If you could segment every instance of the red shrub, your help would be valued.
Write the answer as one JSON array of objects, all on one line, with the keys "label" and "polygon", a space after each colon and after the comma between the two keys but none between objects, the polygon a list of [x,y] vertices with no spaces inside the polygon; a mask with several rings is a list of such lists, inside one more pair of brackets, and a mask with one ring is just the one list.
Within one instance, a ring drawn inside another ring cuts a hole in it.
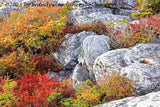
[{"label": "red shrub", "polygon": [[36,62],[37,62],[36,66],[36,70],[40,72],[42,74],[46,73],[46,72],[51,70],[52,71],[57,72],[61,70],[61,69],[60,65],[58,65],[53,57],[54,56],[49,55],[51,56],[36,55],[32,56],[31,59],[32,59]]},{"label": "red shrub", "polygon": [[[69,98],[70,97],[75,98],[75,93],[73,89],[72,84],[69,80],[65,80],[62,82],[58,82],[55,76],[50,79],[45,76],[47,75],[43,75],[37,74],[39,75],[32,74],[34,75],[25,75],[19,80],[14,80],[17,82],[17,86],[14,88],[13,89],[14,95],[15,93],[16,99],[14,105],[17,107],[36,107],[48,107],[50,104],[48,101],[47,98],[53,93],[61,93],[61,97],[65,98]],[[51,104],[52,105],[57,105],[57,101],[52,100],[54,101]]]},{"label": "red shrub", "polygon": [[16,101],[15,102],[15,106],[17,107],[30,106],[39,107],[44,106],[42,107],[48,106],[48,102],[47,99],[49,95],[53,92],[57,91],[58,89],[59,86],[60,88],[60,83],[58,82],[57,81],[56,77],[54,77],[50,79],[47,78],[46,75],[36,75],[32,74],[34,75],[27,75],[23,76],[20,80],[16,80],[17,82],[17,87],[14,88],[14,92],[17,97]]},{"label": "red shrub", "polygon": [[64,30],[63,28],[63,32],[64,34],[69,33],[78,33],[84,31],[92,31],[98,34],[103,34],[107,33],[106,27],[105,24],[104,24],[100,21],[94,21],[91,23],[82,24],[79,26],[71,26],[69,25],[65,26]]},{"label": "red shrub", "polygon": [[137,22],[130,24],[128,24],[128,27],[125,33],[124,34],[120,32],[115,32],[115,30],[116,29],[112,28],[114,30],[109,31],[109,35],[112,35],[110,36],[111,40],[111,47],[112,49],[123,48],[127,48],[133,46],[138,43],[146,43],[158,38],[159,40],[160,38],[160,13],[156,15],[155,15],[152,17],[148,17],[148,16],[144,18],[140,18],[140,20],[136,23]]},{"label": "red shrub", "polygon": [[141,36],[144,35],[148,37],[155,37],[159,36],[160,32],[159,33],[160,29],[159,31],[160,27],[160,13],[156,15],[155,15],[152,17],[148,17],[148,16],[144,18],[141,18],[139,21],[139,23],[129,24],[128,30],[132,33],[134,34],[139,33],[140,33]]}]

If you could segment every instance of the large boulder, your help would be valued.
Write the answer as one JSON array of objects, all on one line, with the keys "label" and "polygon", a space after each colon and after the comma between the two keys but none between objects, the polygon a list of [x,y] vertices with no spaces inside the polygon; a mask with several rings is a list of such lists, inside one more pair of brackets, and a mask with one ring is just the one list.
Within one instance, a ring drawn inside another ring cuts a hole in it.
[{"label": "large boulder", "polygon": [[[102,35],[98,35],[96,33],[92,32],[86,32],[84,31],[82,32],[75,34],[69,34],[65,35],[63,42],[61,46],[58,50],[58,51],[53,54],[53,55],[58,62],[62,65],[63,69],[68,70],[72,70],[78,62],[78,56],[81,50],[81,44],[83,43],[84,39],[90,36],[95,36],[96,39],[97,35],[99,38],[98,40],[102,40],[103,41],[99,41],[99,44],[104,44],[100,42],[104,42],[105,39],[105,44],[107,45],[106,48],[107,46],[106,50],[108,47],[108,43],[109,45],[108,39],[110,39],[106,36]],[[105,50],[103,53],[106,52]],[[87,47],[90,48],[92,47]],[[96,44],[98,45],[98,43]]]},{"label": "large boulder", "polygon": [[87,32],[83,31],[83,32],[76,34],[69,34],[65,35],[64,40],[62,41],[64,41],[61,46],[56,53],[53,54],[53,55],[58,62],[62,65],[63,69],[68,70],[72,70],[78,62],[78,55],[80,51],[80,48],[81,44],[83,41],[87,36],[96,35],[94,32]]},{"label": "large boulder", "polygon": [[144,94],[149,93],[153,91],[159,91],[160,89],[160,61],[159,57],[158,59],[156,58],[143,58],[141,59],[140,59],[136,62],[126,67],[122,68],[122,70],[120,71],[123,76],[129,79],[135,80],[136,86],[133,87],[136,92],[141,95]]},{"label": "large boulder", "polygon": [[[110,38],[105,35],[97,35],[96,33],[92,32],[86,32],[85,31],[75,34],[69,34],[65,35],[64,40],[61,46],[58,50],[58,51],[53,54],[53,55],[57,61],[58,62],[61,64],[63,69],[67,71],[73,71],[73,77],[71,77],[72,79],[76,81],[76,83],[80,83],[78,81],[82,80],[82,81],[87,79],[86,78],[86,77],[90,77],[88,79],[94,79],[92,69],[94,62],[95,59],[100,55],[106,52],[110,49],[109,42],[110,44]],[[78,73],[83,74],[83,73],[87,76],[84,77],[79,75],[80,74]],[[86,74],[84,73],[86,72],[88,72],[88,74]],[[80,77],[75,77],[78,76]]]},{"label": "large boulder", "polygon": [[104,53],[110,50],[110,45],[109,47],[110,42],[110,38],[104,35],[99,36],[99,35],[95,36],[90,36],[85,38],[81,45],[81,49],[78,57],[78,62],[86,66],[86,67],[89,72],[89,76],[91,79],[95,79],[94,78],[92,70],[94,64],[94,60],[99,56]]},{"label": "large boulder", "polygon": [[96,107],[159,107],[160,103],[160,91],[158,92],[149,93],[149,94],[137,97],[129,97],[122,99],[113,101],[103,104],[95,106]]},{"label": "large boulder", "polygon": [[135,80],[136,86],[133,87],[134,89],[139,95],[148,93],[154,91],[160,90],[160,47],[159,48],[160,44],[158,43],[148,43],[146,44],[139,44],[133,47],[126,49],[119,49],[111,51],[108,52],[103,54],[96,59],[93,67],[93,71],[95,76],[96,81],[99,82],[99,79],[104,80],[106,80],[106,77],[104,77],[104,74],[110,74],[114,71],[122,73],[120,74],[126,77],[126,78]]}]

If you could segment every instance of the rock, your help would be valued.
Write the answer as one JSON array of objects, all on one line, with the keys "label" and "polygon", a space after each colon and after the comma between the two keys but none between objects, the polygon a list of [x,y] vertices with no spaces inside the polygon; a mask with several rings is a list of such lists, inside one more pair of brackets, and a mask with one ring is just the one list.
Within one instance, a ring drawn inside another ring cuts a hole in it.
[{"label": "rock", "polygon": [[45,2],[49,2],[54,5],[55,3],[56,5],[58,1],[56,0],[39,0],[41,1],[37,0],[24,0],[19,3],[22,5],[32,5],[30,4],[35,5],[39,5],[42,4],[40,5],[47,3]]},{"label": "rock", "polygon": [[130,16],[132,12],[133,13],[134,13],[138,12],[136,10],[128,9],[119,9],[119,11],[114,13],[114,14],[119,15],[126,16]]},{"label": "rock", "polygon": [[136,62],[124,68],[123,67],[121,71],[120,71],[123,76],[129,79],[135,80],[136,86],[133,87],[133,88],[136,92],[137,93],[140,95],[146,94],[154,91],[159,91],[160,89],[160,71],[159,73],[160,69],[160,59],[147,58],[143,58],[141,59],[140,59]]},{"label": "rock", "polygon": [[73,80],[73,85],[78,84],[87,80],[88,78],[89,80],[89,75],[87,71],[84,69],[86,68],[81,66],[83,65],[77,64],[74,69],[73,72],[72,77],[71,75],[71,80]]},{"label": "rock", "polygon": [[73,5],[81,6],[90,5],[102,5],[103,4],[102,0],[62,0],[58,0],[58,4],[66,4],[67,2],[68,1],[69,3],[73,3]]},{"label": "rock", "polygon": [[76,8],[72,10],[69,11],[69,16],[70,18],[80,16],[87,16],[87,15],[95,12],[99,12],[103,14],[112,14],[112,12],[110,8],[99,8],[91,7],[83,8],[79,7],[81,8]]},{"label": "rock", "polygon": [[0,5],[16,5],[14,4],[19,3],[23,0],[1,0],[0,3]]},{"label": "rock", "polygon": [[140,95],[155,91],[160,90],[160,48],[160,44],[156,43],[148,43],[146,44],[139,44],[133,47],[126,49],[119,49],[107,52],[96,58],[93,68],[93,72],[95,76],[96,81],[99,83],[100,83],[99,79],[104,80],[105,80],[104,74],[110,74],[114,71],[119,72],[124,76],[129,79],[138,79],[138,81],[136,81],[136,86],[132,88]]},{"label": "rock", "polygon": [[63,81],[65,79],[71,78],[69,77],[72,75],[72,71],[67,70],[69,71],[66,70],[63,70],[61,71],[57,73],[58,72],[53,72],[47,73],[47,78],[53,78],[51,77],[56,76],[57,80],[59,81]]},{"label": "rock", "polygon": [[[91,77],[86,79],[94,79],[93,73],[92,71],[92,67],[96,58],[97,57],[102,54],[106,52],[110,49],[109,42],[110,38],[104,35],[98,35],[92,32],[87,32],[83,31],[83,32],[76,34],[68,34],[64,37],[64,41],[58,51],[55,53],[53,55],[57,61],[58,62],[61,64],[64,71],[69,70],[69,71],[73,71],[73,75],[77,75],[78,73],[83,74],[81,73],[85,71],[83,69],[80,73],[80,70],[83,68],[87,69],[87,72],[89,72],[89,77]],[[79,81],[79,79],[74,79],[77,81]],[[82,76],[79,75],[81,79]],[[84,64],[85,62],[86,64],[86,65]],[[87,78],[85,77],[84,77],[85,79]],[[73,79],[75,78],[74,76]],[[81,64],[81,68],[80,66]]]},{"label": "rock", "polygon": [[94,61],[95,59],[102,54],[110,50],[110,45],[109,47],[110,42],[110,38],[104,35],[98,35],[96,36],[89,36],[85,38],[81,45],[81,49],[78,57],[78,62],[82,64],[86,63],[85,64],[85,66],[86,66],[88,70],[90,75],[89,75],[91,79],[94,79],[93,74],[92,67],[93,69]]},{"label": "rock", "polygon": [[159,107],[160,103],[160,91],[158,92],[149,93],[149,94],[137,97],[129,97],[122,99],[113,101],[103,104],[95,106],[96,107]]},{"label": "rock", "polygon": [[111,14],[105,14],[98,12],[94,12],[90,14],[89,14],[86,16],[78,16],[74,17],[71,19],[70,20],[70,24],[75,25],[80,25],[84,23],[88,23],[86,22],[91,23],[93,21],[101,21],[103,23],[107,25],[108,23],[112,21],[112,22],[116,22],[118,20],[126,19],[129,23],[132,19],[128,16],[115,15]]},{"label": "rock", "polygon": [[92,13],[86,16],[95,20],[99,20],[104,23],[106,24],[112,21],[113,22],[114,22],[118,20],[127,19],[125,20],[131,21],[130,17],[118,15],[108,14],[106,14],[96,12]]},{"label": "rock", "polygon": [[74,26],[78,26],[82,24],[89,23],[93,22],[94,20],[95,19],[91,19],[85,16],[75,16],[77,17],[73,17],[69,20],[69,24]]},{"label": "rock", "polygon": [[104,0],[104,3],[108,3],[110,7],[115,8],[126,8],[127,9],[132,8],[136,6],[136,4],[135,0]]},{"label": "rock", "polygon": [[36,1],[38,0],[24,0],[20,3],[23,5],[37,4],[36,3]]},{"label": "rock", "polygon": [[[73,3],[73,6],[79,7],[83,6],[87,6],[88,5],[89,6],[90,5],[94,6],[92,5],[101,5],[104,3],[100,1],[102,0],[42,0],[42,3],[46,2],[45,1],[53,3],[53,4],[62,5],[66,4],[67,2],[72,3]],[[31,3],[38,5],[39,3],[39,1],[37,0],[23,0],[21,3],[21,4],[26,5],[33,4]]]},{"label": "rock", "polygon": [[53,78],[51,77],[56,76],[57,80],[59,81],[63,81],[65,79],[71,79],[69,80],[73,81],[73,86],[75,86],[75,84],[78,84],[85,81],[89,79],[89,75],[87,71],[86,71],[84,67],[83,68],[81,64],[77,64],[73,70],[63,70],[59,72],[58,73],[54,72],[47,73],[47,78]]},{"label": "rock", "polygon": [[65,35],[64,40],[64,41],[61,46],[56,53],[53,54],[53,55],[57,61],[61,64],[64,70],[72,70],[78,62],[78,55],[80,51],[80,48],[81,44],[83,41],[87,36],[96,35],[98,35],[93,32],[88,32],[82,31],[84,32],[81,32],[77,34],[69,34]]},{"label": "rock", "polygon": [[11,11],[16,10],[18,9],[14,6],[3,6],[1,7],[0,8],[0,17],[5,17],[9,16]]},{"label": "rock", "polygon": [[[112,5],[109,6],[113,7],[128,8],[132,8],[136,6],[136,4],[134,0],[120,0],[122,1],[114,0],[42,0],[42,2],[45,1],[52,2],[50,3],[55,3],[59,5],[63,5],[67,3],[67,2],[72,3],[73,3],[73,6],[79,7],[90,6],[94,6],[101,5],[101,6],[106,2],[107,2]],[[37,3],[35,2],[39,0],[15,0],[17,1],[21,1],[22,4],[28,4],[35,3]]]},{"label": "rock", "polygon": [[[75,1],[71,0],[73,1],[73,10],[70,11],[69,17],[69,21],[70,25],[80,25],[86,23],[90,23],[94,21],[101,21],[101,22],[106,24],[110,22],[110,21],[115,22],[118,20],[125,19],[127,19],[129,23],[132,20],[130,14],[135,12],[137,11],[133,10],[130,9],[137,5],[136,4],[134,0],[99,0],[99,2],[96,0],[79,0]],[[109,4],[108,8],[104,8],[103,4],[105,3],[109,3]],[[84,4],[86,4],[82,6],[78,5],[79,6],[74,6],[75,3]],[[101,4],[101,8],[95,8],[98,7],[97,4]],[[61,0],[63,1],[65,0]]]},{"label": "rock", "polygon": [[56,76],[57,80],[59,80],[59,78],[60,78],[58,73],[54,72],[49,72],[51,73],[47,73],[47,78],[51,78]]}]

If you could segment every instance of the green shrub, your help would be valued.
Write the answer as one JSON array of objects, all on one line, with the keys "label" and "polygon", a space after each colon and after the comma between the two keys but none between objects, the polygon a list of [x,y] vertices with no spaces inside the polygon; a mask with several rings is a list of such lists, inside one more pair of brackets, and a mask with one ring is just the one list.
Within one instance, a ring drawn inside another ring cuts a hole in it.
[{"label": "green shrub", "polygon": [[160,1],[158,0],[136,0],[139,6],[136,8],[138,12],[139,13],[132,13],[131,15],[133,19],[137,19],[141,17],[151,16],[155,14],[160,12]]},{"label": "green shrub", "polygon": [[114,71],[110,76],[107,76],[107,81],[102,81],[99,85],[94,83],[90,80],[88,80],[80,84],[77,84],[75,88],[76,88],[76,99],[66,98],[68,99],[63,99],[61,102],[61,104],[66,105],[66,107],[73,107],[71,106],[80,107],[75,103],[79,104],[79,103],[83,104],[82,107],[92,107],[99,104],[109,102],[109,101],[121,99],[126,97],[136,95],[133,90],[132,87],[134,85],[134,81],[130,80],[127,79],[122,76],[121,77],[119,72],[117,75]]},{"label": "green shrub", "polygon": [[17,83],[15,81],[11,81],[7,75],[7,78],[6,79],[2,79],[0,85],[0,106],[3,107],[1,106],[6,107],[12,107],[13,106],[13,102],[16,97],[14,96],[13,89],[11,89],[15,87]]},{"label": "green shrub", "polygon": [[60,104],[61,104],[65,107],[89,107],[89,104],[86,102],[80,99],[64,98],[66,99],[62,99],[60,102]]}]

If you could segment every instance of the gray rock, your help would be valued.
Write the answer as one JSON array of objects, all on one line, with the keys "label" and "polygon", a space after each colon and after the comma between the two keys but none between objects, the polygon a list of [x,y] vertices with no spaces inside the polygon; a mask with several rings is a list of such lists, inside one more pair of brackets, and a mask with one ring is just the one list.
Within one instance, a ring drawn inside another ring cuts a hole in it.
[{"label": "gray rock", "polygon": [[73,3],[73,5],[81,6],[81,5],[85,6],[83,5],[102,5],[103,4],[102,0],[62,0],[58,0],[58,4],[66,4],[67,2],[68,1],[69,3]]},{"label": "gray rock", "polygon": [[74,26],[78,26],[82,24],[90,23],[94,21],[94,19],[91,19],[85,16],[75,16],[77,17],[73,17],[69,20],[69,24]]},{"label": "gray rock", "polygon": [[99,12],[103,14],[112,14],[112,12],[110,8],[99,8],[91,7],[83,8],[79,7],[81,8],[76,8],[70,11],[69,12],[69,16],[70,18],[80,16],[87,16],[87,15],[92,13],[95,12]]},{"label": "gray rock", "polygon": [[108,53],[103,54],[96,59],[93,67],[93,71],[95,76],[96,81],[99,82],[99,79],[104,80],[106,80],[106,77],[104,77],[104,74],[111,74],[113,71],[120,72],[126,77],[130,79],[138,79],[138,81],[136,81],[136,85],[137,86],[133,87],[138,94],[146,94],[146,93],[155,91],[160,90],[160,85],[159,87],[160,81],[160,57],[160,44],[156,43],[149,43],[145,44],[139,44],[133,47],[126,49],[119,49],[107,52]]},{"label": "gray rock", "polygon": [[93,21],[100,21],[105,24],[107,25],[108,23],[112,21],[112,22],[116,22],[118,20],[126,19],[129,23],[132,19],[128,16],[115,15],[111,14],[105,14],[98,12],[94,12],[90,14],[89,14],[86,16],[77,16],[70,19],[70,24],[75,25],[80,25],[84,23],[91,23]]},{"label": "gray rock", "polygon": [[0,8],[0,17],[5,17],[9,16],[11,11],[16,10],[17,10],[15,6],[3,6],[1,7]]},{"label": "gray rock", "polygon": [[86,65],[89,72],[90,75],[89,75],[91,79],[94,79],[93,75],[92,71],[93,73],[92,69],[94,64],[94,61],[97,57],[106,52],[109,51],[110,47],[109,45],[110,43],[110,38],[105,35],[99,35],[95,36],[92,36],[86,37],[81,45],[81,49],[78,57],[78,62],[84,64],[85,62],[85,67]]},{"label": "gray rock", "polygon": [[53,77],[56,77],[58,81],[59,79],[60,78],[58,73],[54,72],[49,72],[51,73],[47,73],[47,78],[49,78],[49,79]]},{"label": "gray rock", "polygon": [[69,34],[65,35],[64,40],[64,41],[58,51],[52,55],[55,57],[55,58],[62,66],[65,70],[72,70],[78,62],[78,57],[80,50],[80,48],[81,44],[86,37],[94,35],[98,35],[93,32],[88,32],[82,31],[84,32],[81,32],[77,34]]},{"label": "gray rock", "polygon": [[[123,67],[121,71],[120,71],[123,76],[129,79],[135,80],[136,86],[133,87],[133,88],[136,92],[137,93],[140,95],[148,93],[155,91],[159,91],[160,89],[160,72],[159,74],[160,68],[160,59],[145,58],[141,58],[143,59],[140,59],[136,62],[124,68]],[[148,61],[147,63],[143,61]]]},{"label": "gray rock", "polygon": [[47,3],[45,2],[50,2],[52,5],[53,3],[53,5],[58,3],[58,0],[40,0],[42,1],[36,0],[23,0],[18,4],[25,5],[29,5],[34,4],[32,5],[37,5],[42,4],[40,5]]},{"label": "gray rock", "polygon": [[119,8],[132,8],[136,6],[136,4],[135,0],[104,0],[104,3],[106,3],[110,4],[110,7]]},{"label": "gray rock", "polygon": [[[75,73],[79,72],[79,68],[80,70],[81,68],[79,65],[76,64],[81,64],[83,69],[84,68],[87,67],[87,72],[89,72],[89,75],[90,79],[94,79],[92,69],[94,62],[95,59],[100,55],[106,52],[110,49],[109,42],[110,38],[104,35],[98,35],[92,32],[87,32],[83,31],[83,32],[76,34],[68,34],[64,37],[64,41],[58,51],[55,53],[53,55],[57,61],[58,62],[61,64],[64,70],[71,70],[72,72],[73,68]],[[76,69],[75,67],[76,65]],[[87,64],[84,64],[85,63]]]},{"label": "gray rock", "polygon": [[97,12],[93,12],[95,13],[92,13],[86,16],[95,20],[99,20],[104,23],[106,24],[112,21],[112,22],[116,22],[118,20],[127,19],[125,20],[131,21],[131,18],[127,16],[116,15],[110,14],[104,14]]},{"label": "gray rock", "polygon": [[23,5],[29,5],[33,3],[34,5],[37,0],[24,0],[20,3]]},{"label": "gray rock", "polygon": [[[133,10],[129,9],[135,6],[135,4],[136,4],[134,0],[99,0],[99,2],[96,0],[76,0],[78,1],[70,0],[74,3],[72,4],[78,3],[87,5],[87,7],[83,5],[84,6],[77,5],[79,6],[72,6],[74,7],[73,10],[70,11],[69,18],[69,23],[72,25],[80,25],[84,23],[91,23],[93,21],[101,21],[101,22],[106,24],[111,21],[114,22],[118,20],[125,19],[127,19],[129,23],[132,20],[130,14],[135,12],[137,11]],[[104,8],[103,5],[105,2],[110,4],[109,8]],[[89,5],[92,4],[101,4],[101,7],[103,8],[94,8],[98,6],[94,5]],[[63,2],[65,1],[63,0],[62,0]]]},{"label": "gray rock", "polygon": [[63,70],[61,71],[57,73],[58,72],[53,72],[47,73],[47,78],[49,78],[56,77],[58,81],[64,81],[62,80],[67,79],[71,77],[72,73],[72,71],[68,70]]},{"label": "gray rock", "polygon": [[113,101],[103,104],[95,106],[96,107],[159,107],[160,103],[160,91],[158,92],[149,93],[149,94],[137,97],[129,97],[122,99]]},{"label": "gray rock", "polygon": [[115,14],[119,15],[130,16],[132,12],[133,13],[136,13],[137,11],[136,10],[128,9],[121,9],[116,13]]},{"label": "gray rock", "polygon": [[23,0],[1,0],[0,3],[0,5],[16,5],[14,4],[19,3]]},{"label": "gray rock", "polygon": [[84,69],[86,68],[81,66],[83,65],[77,64],[74,69],[73,72],[72,76],[71,77],[72,82],[73,80],[73,85],[78,84],[87,80],[88,78],[89,80],[89,75],[87,71]]},{"label": "gray rock", "polygon": [[[67,2],[72,3],[73,3],[73,8],[74,6],[79,7],[84,6],[82,7],[87,6],[92,5],[90,6],[97,5],[101,5],[104,3],[100,1],[102,0],[42,0],[42,3],[46,2],[44,1],[51,2],[53,4],[63,5],[67,3]],[[32,3],[37,5],[38,3],[39,5],[39,1],[37,0],[23,0],[21,3],[21,4],[26,5],[27,3],[27,5]]]}]

